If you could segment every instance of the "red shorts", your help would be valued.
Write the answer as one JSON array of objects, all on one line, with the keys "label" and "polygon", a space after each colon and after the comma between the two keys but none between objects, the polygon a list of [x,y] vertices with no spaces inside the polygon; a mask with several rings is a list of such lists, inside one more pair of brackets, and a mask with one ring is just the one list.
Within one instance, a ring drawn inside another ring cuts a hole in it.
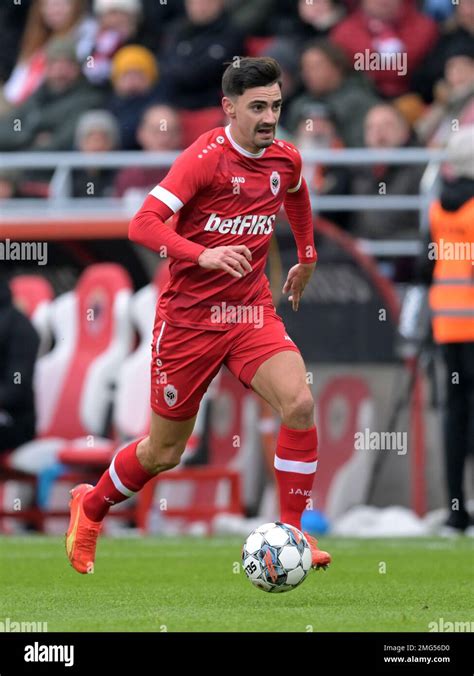
[{"label": "red shorts", "polygon": [[189,328],[179,328],[156,316],[153,336],[151,374],[151,408],[159,415],[165,418],[177,420],[186,420],[197,414],[200,402],[209,385],[223,364],[248,388],[259,366],[274,354],[287,350],[300,352],[287,333],[282,320],[276,313],[272,305],[262,307],[261,321],[257,323],[237,323],[225,331],[214,331]]}]

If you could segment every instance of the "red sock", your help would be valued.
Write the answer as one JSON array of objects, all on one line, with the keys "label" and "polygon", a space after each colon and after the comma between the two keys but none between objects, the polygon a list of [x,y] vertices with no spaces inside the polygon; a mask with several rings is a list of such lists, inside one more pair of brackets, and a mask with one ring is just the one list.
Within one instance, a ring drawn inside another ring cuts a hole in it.
[{"label": "red sock", "polygon": [[301,516],[311,497],[313,483],[317,465],[317,447],[318,443],[316,426],[306,430],[293,430],[281,424],[277,445],[277,449],[274,462],[275,472],[279,490],[280,504],[280,520],[301,529]]},{"label": "red sock", "polygon": [[137,458],[136,449],[141,439],[134,441],[117,453],[110,466],[104,473],[95,487],[85,496],[83,505],[86,516],[93,521],[101,521],[105,516],[112,505],[122,502],[138,492],[153,476],[144,469]]}]

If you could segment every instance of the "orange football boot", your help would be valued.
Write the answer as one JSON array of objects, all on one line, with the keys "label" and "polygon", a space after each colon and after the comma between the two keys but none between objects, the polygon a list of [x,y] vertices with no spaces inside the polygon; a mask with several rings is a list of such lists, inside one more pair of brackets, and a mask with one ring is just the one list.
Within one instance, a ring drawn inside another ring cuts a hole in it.
[{"label": "orange football boot", "polygon": [[65,540],[67,555],[72,566],[80,573],[85,574],[94,572],[94,564],[97,539],[102,527],[102,522],[95,522],[89,519],[85,514],[83,508],[83,499],[88,492],[94,488],[89,484],[79,484],[70,491],[71,497],[69,504],[71,512],[69,525]]},{"label": "orange football boot", "polygon": [[326,570],[331,562],[331,557],[329,553],[319,549],[317,539],[310,535],[306,532],[303,532],[309,544],[312,556],[312,565],[313,569],[318,570]]}]

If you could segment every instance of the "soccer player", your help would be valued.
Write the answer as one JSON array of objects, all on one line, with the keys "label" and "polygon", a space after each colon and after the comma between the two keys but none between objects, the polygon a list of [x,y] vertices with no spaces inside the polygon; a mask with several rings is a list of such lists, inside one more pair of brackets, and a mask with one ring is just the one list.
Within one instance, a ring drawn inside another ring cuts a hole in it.
[{"label": "soccer player", "polygon": [[[299,262],[290,269],[283,289],[297,312],[303,291],[313,272],[317,261],[308,188],[301,174],[301,156],[293,144],[274,138],[282,103],[280,65],[272,58],[238,58],[224,71],[222,106],[231,123],[204,133],[177,158],[166,177],[149,194],[128,228],[130,239],[155,251],[164,252],[171,258],[169,282],[160,297],[157,307],[152,348],[151,379],[151,423],[149,436],[132,442],[118,453],[95,487],[83,483],[71,490],[71,517],[66,539],[67,554],[73,567],[82,574],[93,571],[97,538],[109,508],[135,494],[155,475],[177,466],[194,425],[201,398],[223,364],[247,387],[251,388],[275,409],[282,419],[274,462],[280,500],[280,520],[298,528],[311,491],[317,464],[317,433],[314,421],[314,401],[306,380],[306,368],[300,353],[275,310],[264,267],[279,208],[284,205],[296,243]],[[311,547],[313,568],[326,568],[332,559],[328,553],[320,550],[315,539],[307,535]],[[176,231],[165,223],[173,214],[177,214]]]}]

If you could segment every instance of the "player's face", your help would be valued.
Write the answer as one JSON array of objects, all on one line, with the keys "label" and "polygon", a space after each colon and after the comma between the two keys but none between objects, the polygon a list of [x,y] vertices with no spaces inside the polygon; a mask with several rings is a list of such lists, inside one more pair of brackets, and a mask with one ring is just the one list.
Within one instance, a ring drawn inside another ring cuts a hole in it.
[{"label": "player's face", "polygon": [[255,152],[272,144],[275,137],[275,131],[280,116],[282,101],[280,86],[276,82],[275,84],[247,89],[243,94],[232,101],[231,110],[226,110],[232,121],[232,129],[238,143],[251,152]]}]

